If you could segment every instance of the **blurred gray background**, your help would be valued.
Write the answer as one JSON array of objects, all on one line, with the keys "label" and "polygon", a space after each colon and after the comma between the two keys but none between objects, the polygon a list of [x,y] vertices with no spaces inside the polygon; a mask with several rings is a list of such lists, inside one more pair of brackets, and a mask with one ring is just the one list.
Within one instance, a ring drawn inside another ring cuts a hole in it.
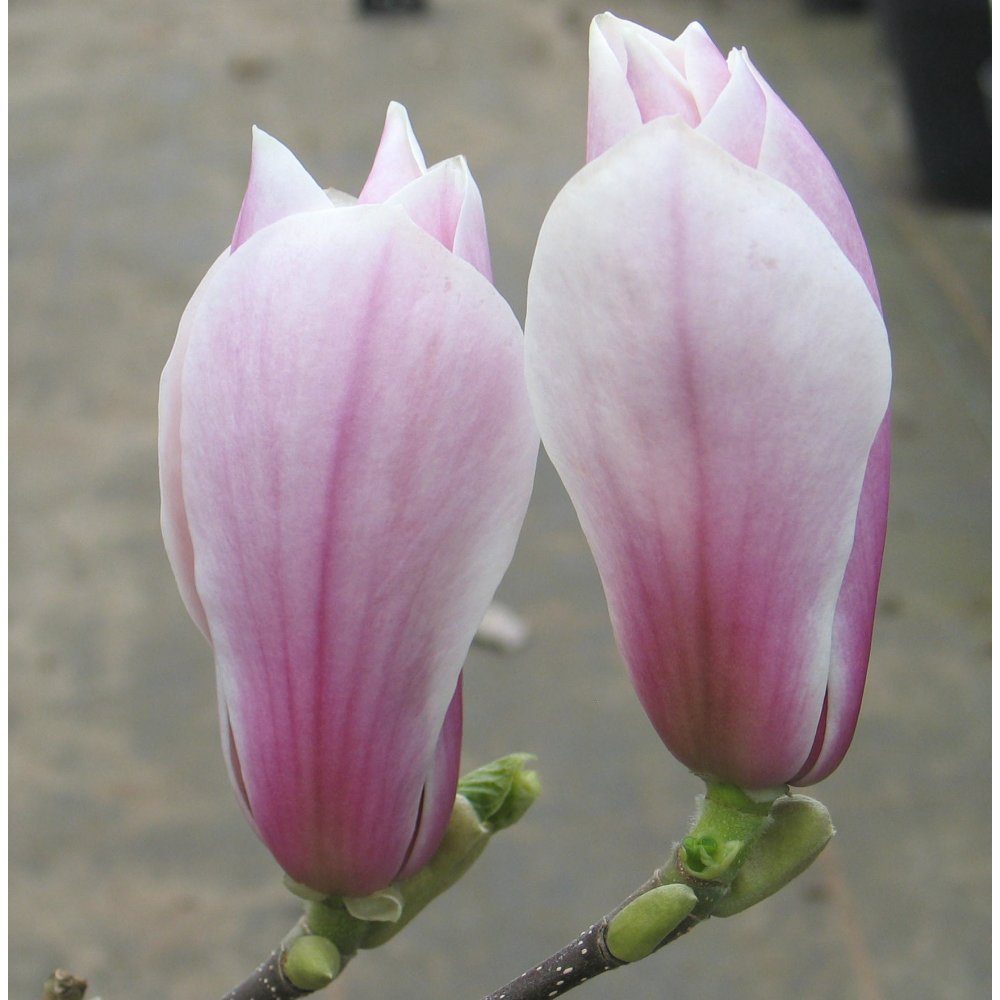
[{"label": "blurred gray background", "polygon": [[[188,296],[231,234],[246,175],[252,122],[287,142],[321,183],[356,192],[366,175],[390,98],[405,102],[429,162],[464,151],[484,194],[498,285],[521,317],[534,238],[551,198],[583,161],[589,19],[603,7],[583,0],[434,0],[423,14],[363,18],[347,0],[12,0],[10,7],[11,570],[10,669],[10,997],[32,999],[57,964],[87,977],[103,999],[219,997],[273,947],[297,914],[272,861],[246,826],[227,783],[219,747],[210,652],[184,612],[159,540],[156,462],[156,384]],[[573,996],[643,1000],[744,997],[979,1000],[988,991],[989,687],[989,213],[922,201],[898,80],[875,17],[816,12],[790,0],[622,0],[615,12],[673,36],[697,17],[722,49],[741,44],[823,144],[853,197],[874,258],[895,350],[895,472],[890,535],[868,691],[855,744],[840,770],[818,789],[840,831],[821,861],[787,890],[739,918],[711,922],[648,961],[589,983]],[[597,575],[568,500],[544,458],[520,547],[500,595],[530,622],[532,642],[513,656],[473,650],[467,669],[465,767],[520,749],[537,752],[545,794],[522,824],[498,838],[474,871],[384,950],[359,957],[326,995],[341,998],[479,998],[557,948],[646,878],[684,829],[699,784],[662,749],[630,690],[616,652]]]}]

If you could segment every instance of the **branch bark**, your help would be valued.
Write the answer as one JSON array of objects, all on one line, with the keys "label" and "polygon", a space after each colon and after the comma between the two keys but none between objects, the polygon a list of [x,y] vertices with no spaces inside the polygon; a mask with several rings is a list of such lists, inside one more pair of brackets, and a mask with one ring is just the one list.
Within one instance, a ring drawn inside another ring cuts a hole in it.
[{"label": "branch bark", "polygon": [[221,1000],[294,1000],[309,995],[311,991],[299,989],[288,980],[284,974],[282,964],[283,950],[279,948],[272,952],[264,962],[245,980],[226,994]]},{"label": "branch bark", "polygon": [[[629,964],[615,957],[608,947],[606,938],[611,919],[629,903],[651,889],[663,884],[665,871],[661,870],[632,893],[608,914],[551,957],[522,974],[516,979],[485,997],[484,1000],[547,1000],[558,997],[597,976]],[[692,914],[686,918],[653,949],[658,950],[687,933],[708,916]]]}]

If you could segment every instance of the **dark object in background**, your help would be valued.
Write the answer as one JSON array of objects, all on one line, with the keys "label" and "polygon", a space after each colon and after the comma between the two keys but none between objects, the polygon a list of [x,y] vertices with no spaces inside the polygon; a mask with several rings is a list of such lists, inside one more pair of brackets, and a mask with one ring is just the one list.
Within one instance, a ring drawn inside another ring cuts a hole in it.
[{"label": "dark object in background", "polygon": [[425,0],[359,0],[359,8],[363,14],[380,13],[418,13],[424,11],[427,5]]},{"label": "dark object in background", "polygon": [[879,0],[890,51],[899,64],[910,114],[911,126],[926,191],[932,197],[966,205],[989,206],[991,197],[991,135],[989,103],[991,42],[990,0]]},{"label": "dark object in background", "polygon": [[803,5],[806,10],[818,13],[859,13],[868,9],[870,5],[868,0],[802,0]]}]

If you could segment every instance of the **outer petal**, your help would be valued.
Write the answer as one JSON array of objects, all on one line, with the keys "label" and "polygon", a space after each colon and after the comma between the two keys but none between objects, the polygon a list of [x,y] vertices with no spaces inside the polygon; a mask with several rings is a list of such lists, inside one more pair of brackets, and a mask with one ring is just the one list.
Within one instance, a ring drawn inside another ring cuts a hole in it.
[{"label": "outer petal", "polygon": [[830,676],[824,720],[810,759],[793,782],[798,785],[813,784],[828,776],[841,762],[851,743],[859,714],[869,661],[878,588],[886,533],[890,469],[890,415],[887,411],[872,448],[860,500],[854,543],[836,608]]},{"label": "outer petal", "polygon": [[289,215],[305,211],[327,210],[330,206],[330,200],[297,159],[285,146],[265,132],[253,127],[250,177],[230,247],[234,251],[255,232]]},{"label": "outer petal", "polygon": [[571,494],[600,568],[617,637],[643,705],[667,746],[697,772],[753,788],[788,781],[809,759],[830,678],[835,612],[853,542],[859,497],[872,443],[887,407],[890,376],[885,328],[862,281],[807,206],[784,187],[742,165],[676,120],[665,118],[649,124],[582,170],[557,197],[542,228],[529,283],[526,350],[529,388],[545,444]]},{"label": "outer petal", "polygon": [[462,728],[462,687],[460,678],[446,716],[436,747],[433,765],[424,787],[417,829],[406,862],[397,877],[404,878],[420,870],[431,858],[441,841],[455,804],[455,793],[460,771]]},{"label": "outer petal", "polygon": [[757,165],[762,172],[784,183],[802,197],[826,226],[846,256],[862,276],[875,302],[879,304],[879,296],[868,251],[851,203],[834,169],[809,132],[753,66],[745,52],[739,54],[757,80],[767,101],[767,120]]},{"label": "outer petal", "polygon": [[214,263],[196,290],[182,316],[175,342],[161,376],[158,409],[158,444],[161,499],[161,526],[165,547],[184,604],[199,629],[211,641],[207,621],[196,588],[194,574],[194,556],[183,496],[180,431],[182,407],[181,382],[193,321],[208,288],[229,255],[228,248]]},{"label": "outer petal", "polygon": [[192,326],[192,318],[200,307],[206,289],[212,282],[225,258],[256,231],[291,214],[304,211],[329,210],[330,200],[286,147],[255,126],[252,131],[252,144],[250,176],[230,249],[220,255],[198,287],[183,314],[173,348],[161,376],[159,400],[159,463],[161,490],[161,524],[166,550],[187,610],[203,634],[210,640],[208,625],[194,581],[194,559],[183,497],[180,446],[180,430],[182,403],[181,379]]},{"label": "outer petal", "polygon": [[[260,231],[225,263],[194,316],[184,368],[181,425],[184,499],[193,542],[197,588],[210,626],[232,731],[235,762],[256,827],[291,877],[324,891],[358,895],[381,888],[395,877],[410,852],[426,783],[454,784],[454,745],[454,699],[459,672],[474,630],[511,555],[529,495],[537,445],[523,385],[520,330],[508,307],[482,277],[417,228],[398,207],[362,206],[293,216]],[[432,823],[440,825],[440,791],[431,802]]]}]

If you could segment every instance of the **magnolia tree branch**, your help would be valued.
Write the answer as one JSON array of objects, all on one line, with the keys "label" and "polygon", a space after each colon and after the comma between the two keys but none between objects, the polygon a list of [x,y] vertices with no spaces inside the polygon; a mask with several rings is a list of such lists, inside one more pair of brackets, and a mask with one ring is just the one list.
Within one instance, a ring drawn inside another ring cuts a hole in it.
[{"label": "magnolia tree branch", "polygon": [[[774,893],[809,866],[835,832],[826,809],[813,799],[779,790],[751,795],[735,787],[709,783],[690,831],[674,849],[670,861],[614,909],[555,954],[489,995],[484,1000],[551,1000],[603,973],[640,960],[680,937],[710,916],[732,917]],[[525,768],[530,757],[517,753],[464,776],[448,828],[438,851],[424,869],[402,882],[365,898],[325,897],[290,882],[289,887],[306,902],[303,916],[285,939],[249,977],[225,995],[221,1000],[297,1000],[327,986],[359,951],[375,948],[389,940],[430,902],[457,881],[482,852],[491,836],[519,819],[538,795],[537,775]],[[59,970],[46,983],[42,1000],[81,1000],[87,983]]]},{"label": "magnolia tree branch", "polygon": [[[608,933],[617,915],[621,913],[634,901],[646,895],[651,890],[669,883],[664,880],[676,877],[677,869],[673,864],[657,873],[606,916],[591,926],[564,948],[502,988],[489,995],[485,1000],[550,1000],[601,974],[629,963],[613,953],[608,944]],[[221,1000],[296,1000],[313,992],[294,985],[284,973],[287,950],[279,947],[244,981],[224,996]],[[690,915],[648,950],[657,950],[693,928],[703,917]]]},{"label": "magnolia tree branch", "polygon": [[264,962],[245,980],[226,994],[221,1000],[296,1000],[314,991],[300,989],[291,983],[283,973],[283,949],[279,948],[272,952]]},{"label": "magnolia tree branch", "polygon": [[[608,943],[609,930],[617,917],[632,903],[655,889],[672,884],[667,880],[677,875],[677,868],[672,865],[655,873],[651,879],[637,889],[608,914],[546,960],[523,973],[516,979],[487,996],[483,1000],[548,1000],[562,995],[599,975],[632,963],[614,954]],[[639,949],[633,960],[646,956],[684,935],[708,917],[691,912],[653,943]]]},{"label": "magnolia tree branch", "polygon": [[675,847],[673,860],[608,914],[558,952],[483,1000],[552,1000],[596,976],[641,959],[678,939],[711,916],[733,916],[771,895],[807,868],[835,833],[828,813],[821,803],[801,795],[782,796],[754,816],[755,803],[741,801],[726,788],[711,788],[691,834]]},{"label": "magnolia tree branch", "polygon": [[[609,931],[618,915],[624,912],[630,904],[657,888],[678,884],[667,881],[678,876],[676,864],[670,864],[633,892],[609,914],[590,927],[562,949],[505,986],[489,995],[485,1000],[550,1000],[603,973],[630,963],[612,952],[608,942]],[[224,996],[221,1000],[297,1000],[314,992],[294,985],[284,973],[285,949],[279,947],[244,981]],[[690,914],[655,942],[639,949],[645,954],[657,950],[684,934],[705,918]],[[673,926],[676,911],[671,909],[665,919]],[[627,951],[629,946],[618,943],[619,951]],[[717,883],[702,882],[706,888]],[[696,905],[692,896],[690,905]]]},{"label": "magnolia tree branch", "polygon": [[603,921],[591,926],[572,942],[543,962],[488,996],[485,1000],[532,1000],[559,996],[601,974],[623,964],[609,952],[604,941],[605,926]]},{"label": "magnolia tree branch", "polygon": [[[597,976],[630,963],[623,961],[612,954],[605,942],[610,915],[590,927],[569,944],[537,966],[523,973],[516,979],[484,998],[484,1000],[545,1000],[560,996]],[[655,947],[654,951],[668,944],[696,926],[703,918],[689,917]]]},{"label": "magnolia tree branch", "polygon": [[[710,785],[688,836],[675,846],[669,862],[615,908],[556,953],[484,999],[489,1000],[551,1000],[608,971],[643,959],[691,930],[710,916],[731,916],[768,897],[809,866],[834,833],[828,812],[815,800],[777,790],[760,801],[731,786]],[[444,844],[427,869],[392,891],[362,900],[315,899],[308,901],[303,919],[267,961],[222,1000],[296,1000],[328,984],[358,951],[376,947],[398,932],[424,905],[455,881],[481,851],[492,832],[485,816],[499,798],[519,816],[532,793],[516,804],[525,759],[512,756],[497,771],[483,770],[466,777]],[[401,912],[388,923],[374,917],[395,900]],[[490,814],[499,827],[507,824],[503,810]]]}]

